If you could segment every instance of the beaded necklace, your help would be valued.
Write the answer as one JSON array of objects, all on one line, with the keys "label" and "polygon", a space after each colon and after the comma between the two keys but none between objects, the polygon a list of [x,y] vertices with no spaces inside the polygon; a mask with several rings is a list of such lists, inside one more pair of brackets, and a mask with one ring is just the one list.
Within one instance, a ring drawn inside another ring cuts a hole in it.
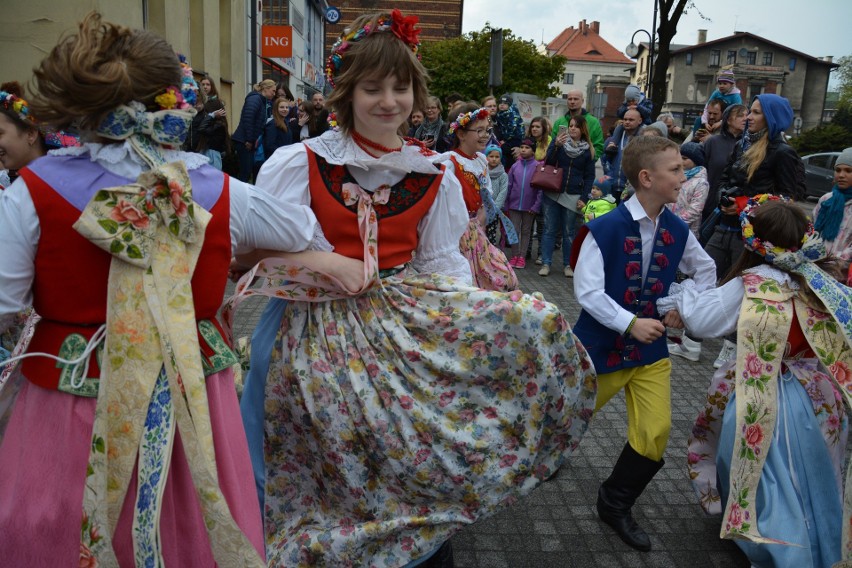
[{"label": "beaded necklace", "polygon": [[352,137],[356,144],[369,155],[376,158],[381,157],[371,152],[369,148],[384,153],[400,152],[404,142],[399,148],[391,148],[377,143],[363,136],[353,129],[352,132]]}]

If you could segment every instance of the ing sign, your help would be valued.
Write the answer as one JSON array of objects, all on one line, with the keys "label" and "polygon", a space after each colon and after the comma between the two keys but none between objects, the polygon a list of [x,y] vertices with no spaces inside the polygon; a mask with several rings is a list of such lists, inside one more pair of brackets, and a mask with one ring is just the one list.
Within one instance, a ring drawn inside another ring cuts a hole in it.
[{"label": "ing sign", "polygon": [[264,57],[287,58],[292,57],[292,26],[262,25],[261,42],[261,55]]}]

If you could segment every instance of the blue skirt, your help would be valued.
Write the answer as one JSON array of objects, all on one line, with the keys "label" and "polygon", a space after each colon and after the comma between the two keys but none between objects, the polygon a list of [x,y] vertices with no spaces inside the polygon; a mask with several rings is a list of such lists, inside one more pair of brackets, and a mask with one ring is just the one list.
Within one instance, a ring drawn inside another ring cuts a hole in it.
[{"label": "blue skirt", "polygon": [[[815,416],[812,404],[804,387],[787,371],[779,381],[776,429],[757,490],[758,527],[762,535],[800,545],[760,544],[739,540],[735,541],[755,567],[829,568],[841,558],[842,495],[838,492],[835,470]],[[736,391],[725,410],[717,457],[717,471],[722,504],[727,502],[730,483],[730,469],[736,435]]]}]

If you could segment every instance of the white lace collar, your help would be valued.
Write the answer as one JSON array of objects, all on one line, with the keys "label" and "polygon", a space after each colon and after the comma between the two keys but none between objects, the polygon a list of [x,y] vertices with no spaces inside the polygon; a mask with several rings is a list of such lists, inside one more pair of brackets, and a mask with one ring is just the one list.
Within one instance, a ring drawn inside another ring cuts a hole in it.
[{"label": "white lace collar", "polygon": [[420,146],[407,144],[398,152],[388,153],[377,159],[363,150],[349,137],[343,135],[337,131],[327,131],[323,135],[303,141],[304,145],[333,165],[345,165],[350,168],[360,169],[366,171],[378,169],[406,173],[412,172],[428,174],[434,174],[439,173],[439,169],[435,166],[430,158],[422,153]]},{"label": "white lace collar", "polygon": [[764,278],[774,280],[782,285],[787,285],[790,289],[797,290],[800,288],[799,284],[793,279],[790,274],[768,264],[761,264],[757,266],[746,270],[743,273],[748,273],[755,274]]},{"label": "white lace collar", "polygon": [[[127,178],[134,179],[149,168],[145,162],[136,152],[127,140],[121,143],[105,144],[86,142],[82,146],[62,148],[49,151],[49,155],[64,156],[79,156],[89,154],[91,161],[96,162],[111,173]],[[162,149],[163,156],[170,162],[183,160],[188,170],[194,170],[210,162],[205,155],[175,150]]]}]

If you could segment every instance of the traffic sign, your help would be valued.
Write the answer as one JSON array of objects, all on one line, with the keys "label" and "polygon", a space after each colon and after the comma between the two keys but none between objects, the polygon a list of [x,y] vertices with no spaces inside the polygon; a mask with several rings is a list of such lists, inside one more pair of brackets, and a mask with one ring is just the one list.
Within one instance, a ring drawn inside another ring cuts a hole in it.
[{"label": "traffic sign", "polygon": [[326,9],[325,16],[326,21],[330,24],[334,24],[338,23],[341,17],[341,14],[338,8],[330,6]]}]

